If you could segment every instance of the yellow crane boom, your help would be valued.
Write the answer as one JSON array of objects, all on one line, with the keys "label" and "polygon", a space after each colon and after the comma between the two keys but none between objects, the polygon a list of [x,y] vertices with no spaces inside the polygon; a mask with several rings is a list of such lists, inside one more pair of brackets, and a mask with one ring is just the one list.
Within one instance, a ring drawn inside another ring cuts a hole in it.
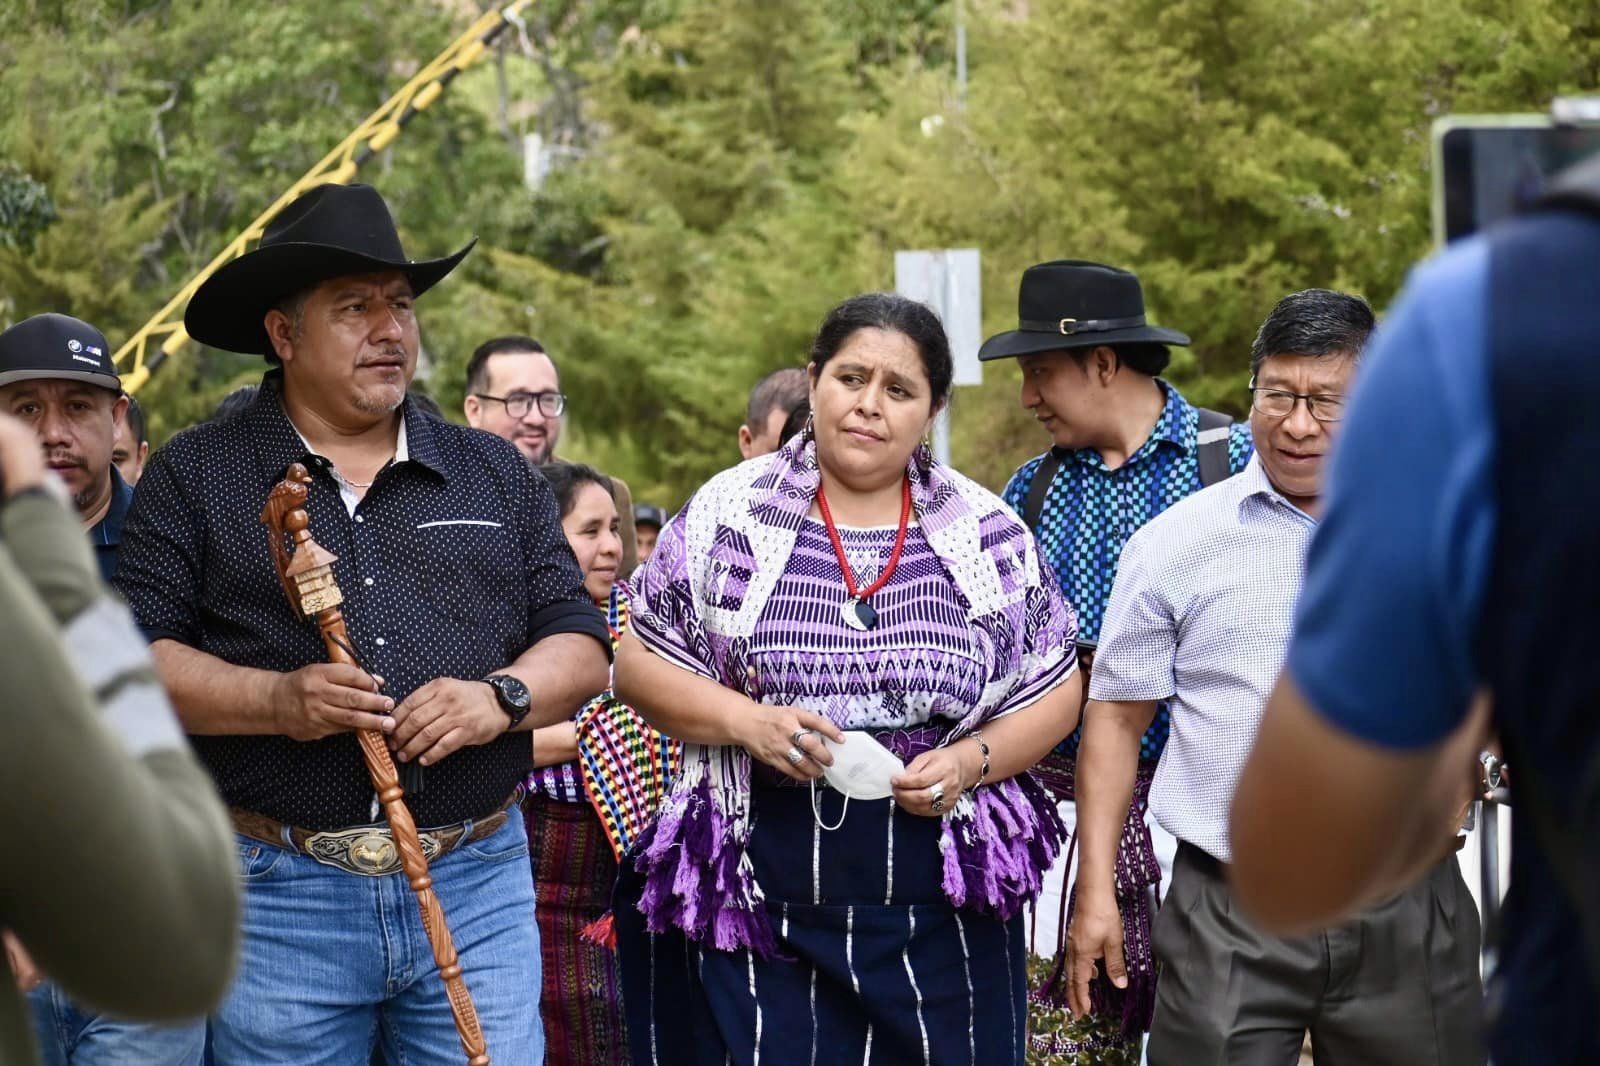
[{"label": "yellow crane boom", "polygon": [[196,289],[221,266],[243,254],[262,236],[265,226],[284,207],[315,184],[350,182],[361,165],[396,141],[406,123],[437,100],[451,81],[485,54],[489,46],[531,0],[518,0],[485,14],[290,187],[177,292],[165,306],[134,333],[113,355],[127,392],[137,392],[164,358],[174,354],[191,341],[182,324],[183,312]]}]

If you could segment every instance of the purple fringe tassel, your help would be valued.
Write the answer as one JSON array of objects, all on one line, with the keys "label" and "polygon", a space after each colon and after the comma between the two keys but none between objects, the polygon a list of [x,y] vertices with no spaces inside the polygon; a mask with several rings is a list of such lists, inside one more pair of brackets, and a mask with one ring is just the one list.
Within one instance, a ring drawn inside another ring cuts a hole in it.
[{"label": "purple fringe tassel", "polygon": [[657,818],[640,838],[634,862],[645,879],[638,908],[646,918],[648,931],[658,934],[677,928],[691,939],[727,951],[747,948],[762,958],[774,957],[779,949],[746,853],[748,821],[731,815],[713,801],[710,783],[703,778],[688,793],[669,797],[660,808]]},{"label": "purple fringe tassel", "polygon": [[[1119,990],[1098,970],[1090,985],[1091,1009],[1095,1015],[1119,1019],[1122,1035],[1130,1039],[1148,1031],[1153,1017],[1157,976],[1152,943],[1154,890],[1160,883],[1160,870],[1144,815],[1154,774],[1154,764],[1141,764],[1136,778],[1134,796],[1119,843],[1115,864],[1117,900],[1124,928],[1124,950],[1129,986]],[[1050,975],[1034,994],[1034,999],[1054,1007],[1066,1006],[1070,976],[1066,970],[1066,942],[1062,940]],[[1046,778],[1060,798],[1073,799],[1073,775],[1070,769],[1056,768]],[[1068,929],[1076,901],[1076,888],[1074,884],[1068,903]]]},{"label": "purple fringe tassel", "polygon": [[940,843],[944,892],[954,905],[1009,919],[1035,898],[1067,835],[1055,804],[1045,789],[1028,773],[963,796],[950,817],[945,820]]}]

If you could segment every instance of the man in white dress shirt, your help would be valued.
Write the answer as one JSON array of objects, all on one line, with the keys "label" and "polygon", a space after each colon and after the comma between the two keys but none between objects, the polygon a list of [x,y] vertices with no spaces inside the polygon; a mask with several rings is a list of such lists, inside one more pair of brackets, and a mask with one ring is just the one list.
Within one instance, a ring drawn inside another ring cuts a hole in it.
[{"label": "man in white dress shirt", "polygon": [[1154,818],[1180,841],[1170,892],[1154,924],[1154,947],[1161,970],[1148,1053],[1151,1064],[1293,1064],[1309,1030],[1318,1064],[1482,1064],[1478,917],[1453,855],[1442,860],[1425,882],[1343,926],[1310,936],[1276,937],[1260,932],[1230,901],[1228,819],[1234,789],[1287,650],[1309,541],[1316,524],[1323,467],[1343,412],[1344,397],[1375,319],[1360,297],[1311,289],[1284,298],[1266,319],[1252,348],[1252,422],[1257,454],[1243,472],[1177,504],[1136,533],[1124,550],[1104,621],[1078,764],[1080,856],[1077,906],[1069,938],[1073,1011],[1088,1010],[1088,985],[1098,960],[1119,985],[1123,974],[1122,925],[1116,909],[1114,855],[1133,789],[1140,739],[1162,702],[1169,706],[1173,728],[1151,789]]}]

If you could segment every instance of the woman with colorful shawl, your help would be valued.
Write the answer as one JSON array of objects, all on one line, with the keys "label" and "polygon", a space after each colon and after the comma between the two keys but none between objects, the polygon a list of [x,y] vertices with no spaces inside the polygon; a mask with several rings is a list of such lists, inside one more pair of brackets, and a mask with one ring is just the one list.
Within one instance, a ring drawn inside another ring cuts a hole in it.
[{"label": "woman with colorful shawl", "polygon": [[[552,1066],[606,1066],[628,1061],[615,952],[608,946],[609,908],[619,857],[656,808],[679,747],[662,738],[608,691],[586,704],[573,720],[533,731],[534,764],[524,808],[533,871],[542,968],[540,1011],[545,1034],[546,1062]],[[585,577],[585,588],[607,615],[614,647],[629,627],[630,602],[627,586],[616,578],[622,551],[611,481],[588,466],[560,462],[541,467],[561,510],[563,530]]]},{"label": "woman with colorful shawl", "polygon": [[[776,454],[750,460],[713,478],[668,525],[635,583],[635,623],[617,655],[617,692],[659,729],[686,742],[680,775],[620,872],[615,912],[632,1053],[636,1063],[1023,1063],[1025,1058],[1025,938],[1020,915],[1063,841],[1055,806],[1026,770],[1075,727],[1079,703],[1074,618],[1040,565],[1033,536],[997,497],[934,460],[922,440],[949,394],[953,364],[939,319],[925,306],[890,294],[848,299],[825,319],[810,353],[812,423]],[[819,780],[842,752],[872,750],[874,739],[905,765],[880,771],[878,799],[848,799]]]}]

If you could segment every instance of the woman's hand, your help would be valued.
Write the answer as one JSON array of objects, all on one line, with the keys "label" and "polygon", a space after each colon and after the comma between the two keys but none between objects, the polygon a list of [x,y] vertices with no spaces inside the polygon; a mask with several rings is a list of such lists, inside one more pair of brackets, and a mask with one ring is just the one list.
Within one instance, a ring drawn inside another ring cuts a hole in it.
[{"label": "woman's hand", "polygon": [[[820,779],[823,767],[833,764],[833,760],[818,734],[843,743],[843,733],[825,717],[798,708],[757,704],[752,701],[750,714],[741,715],[736,725],[735,741],[747,750],[753,758],[784,773],[796,781],[805,782]],[[798,760],[791,757],[795,751],[800,753]]]},{"label": "woman's hand", "polygon": [[950,811],[970,780],[975,780],[978,772],[968,766],[968,753],[978,750],[975,745],[958,743],[950,746],[932,749],[916,757],[903,772],[890,779],[894,789],[894,798],[901,808],[912,814],[927,817],[941,817]]}]

